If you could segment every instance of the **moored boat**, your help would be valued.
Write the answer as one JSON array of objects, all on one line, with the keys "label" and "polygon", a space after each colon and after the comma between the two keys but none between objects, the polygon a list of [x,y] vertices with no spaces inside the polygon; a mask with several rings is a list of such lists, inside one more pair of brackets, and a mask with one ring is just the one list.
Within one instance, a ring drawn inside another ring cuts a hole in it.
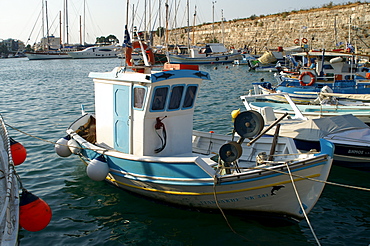
[{"label": "moored boat", "polygon": [[18,241],[19,219],[19,192],[18,183],[15,171],[14,163],[12,158],[11,149],[11,145],[7,130],[4,122],[2,117],[0,115],[0,161],[2,176],[0,180],[0,192],[1,196],[0,203],[0,229],[1,227],[0,239],[1,245],[17,245]]},{"label": "moored boat", "polygon": [[[316,98],[317,94],[325,87],[329,87],[334,94],[339,98],[344,99],[352,99],[353,94],[359,95],[370,94],[370,69],[362,64],[356,63],[358,55],[349,53],[333,52],[327,52],[324,50],[322,51],[291,54],[290,60],[293,66],[289,68],[282,68],[280,73],[274,74],[278,84],[274,85],[266,83],[260,83],[258,86],[260,91],[265,94],[271,93],[282,92],[287,92],[296,103],[308,103]],[[274,99],[279,100],[279,98]]]},{"label": "moored boat", "polygon": [[82,59],[103,58],[116,58],[119,56],[117,55],[121,53],[121,47],[120,47],[116,45],[109,45],[105,46],[96,46],[88,47],[84,49],[79,51],[67,52],[70,58],[77,59]]},{"label": "moored boat", "polygon": [[25,54],[29,60],[40,60],[57,59],[71,59],[71,58],[66,52],[52,51],[46,51],[42,52],[25,52]]},{"label": "moored boat", "polygon": [[[234,124],[237,133],[234,137],[207,132],[194,131],[192,122],[196,97],[202,80],[210,80],[209,74],[198,70],[197,65],[165,64],[163,71],[154,71],[148,66],[138,68],[132,67],[134,73],[121,66],[105,73],[89,73],[95,84],[95,115],[85,113],[68,127],[66,137],[57,141],[56,150],[60,156],[68,156],[72,153],[79,155],[86,163],[88,176],[95,180],[104,180],[126,190],[163,202],[193,208],[211,210],[228,210],[243,213],[264,213],[297,219],[303,219],[316,203],[324,187],[324,183],[311,181],[306,178],[314,178],[321,181],[326,181],[331,165],[334,145],[323,139],[321,153],[299,154],[292,140],[288,138],[261,137],[252,142],[245,140],[259,134],[264,124],[261,116],[253,112],[245,112],[236,117]],[[302,202],[298,202],[293,186],[296,187]]]},{"label": "moored boat", "polygon": [[[291,115],[289,119],[285,119],[280,122],[279,131],[281,136],[289,137],[295,140],[296,145],[299,150],[308,151],[313,149],[320,150],[319,139],[324,138],[330,141],[335,145],[334,158],[334,164],[351,168],[368,171],[370,170],[370,164],[369,160],[370,154],[370,127],[353,115],[343,113],[336,116],[319,117],[321,116],[306,118],[304,112],[300,111],[302,105],[294,105],[290,98],[292,106]],[[254,98],[261,98],[261,96],[240,96],[247,110],[255,110],[263,115],[265,122],[272,122],[283,113],[280,103],[264,102],[254,102]],[[273,135],[275,129],[271,128],[266,134]],[[285,95],[289,100],[289,97],[286,93]]]},{"label": "moored boat", "polygon": [[241,53],[236,51],[230,52],[227,50],[223,44],[215,43],[206,44],[204,47],[189,48],[189,55],[179,55],[169,54],[170,63],[179,64],[204,64],[225,63],[231,63],[235,60],[238,60],[242,58]]}]

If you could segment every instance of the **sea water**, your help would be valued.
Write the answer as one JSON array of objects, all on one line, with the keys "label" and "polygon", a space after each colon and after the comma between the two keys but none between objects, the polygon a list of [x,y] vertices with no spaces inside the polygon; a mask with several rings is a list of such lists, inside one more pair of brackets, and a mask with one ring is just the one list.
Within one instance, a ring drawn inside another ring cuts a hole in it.
[{"label": "sea water", "polygon": [[[87,177],[84,165],[76,155],[64,158],[58,156],[54,151],[54,142],[66,135],[65,130],[81,113],[80,106],[84,105],[87,112],[94,112],[93,80],[88,77],[89,72],[106,72],[122,64],[120,59],[57,60],[31,61],[24,58],[13,59],[0,59],[0,111],[6,123],[16,129],[9,128],[10,135],[25,146],[28,153],[26,161],[16,168],[24,187],[47,202],[51,207],[53,214],[51,222],[44,230],[37,232],[29,232],[22,229],[19,234],[20,245],[151,245],[289,245],[317,245],[313,234],[305,220],[295,224],[287,224],[279,221],[272,223],[269,219],[245,218],[226,214],[227,222],[221,213],[208,213],[181,209],[141,198],[103,182],[93,181]],[[370,192],[327,184],[323,193],[315,207],[308,215],[313,230],[322,245],[356,245],[361,246],[370,244]],[[199,66],[201,70],[209,72],[212,80],[202,82],[194,118],[194,129],[226,134],[231,132],[232,126],[230,112],[235,109],[245,110],[239,96],[246,94],[252,89],[252,82],[257,82],[261,80],[274,82],[273,74],[252,72],[245,66],[233,66],[229,64]],[[337,183],[370,188],[370,173],[333,166],[329,180]]]}]

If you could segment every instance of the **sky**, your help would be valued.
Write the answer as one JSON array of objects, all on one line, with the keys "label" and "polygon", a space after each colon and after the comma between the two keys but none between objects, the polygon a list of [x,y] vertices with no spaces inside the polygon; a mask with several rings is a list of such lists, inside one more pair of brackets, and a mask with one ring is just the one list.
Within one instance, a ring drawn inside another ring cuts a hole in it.
[{"label": "sky", "polygon": [[[96,37],[114,35],[122,42],[124,34],[124,26],[126,22],[126,16],[129,16],[129,27],[133,19],[138,29],[144,29],[144,23],[150,24],[154,30],[161,24],[165,28],[165,3],[168,1],[169,9],[169,28],[188,26],[187,9],[187,0],[134,0],[129,0],[129,15],[126,14],[127,0],[68,0],[68,21],[69,43],[80,43],[80,18],[85,21],[85,31],[82,31],[84,39],[87,43],[94,43]],[[340,4],[358,1],[352,0],[294,0],[189,0],[189,24],[192,25],[194,21],[194,14],[196,9],[195,24],[210,23],[214,20],[219,22],[223,16],[226,21],[236,19],[247,18],[253,15],[259,16],[304,9],[319,7],[329,3]],[[39,42],[42,36],[42,0],[0,0],[0,40],[11,38],[20,40],[27,44]],[[65,0],[47,0],[49,35],[59,36],[59,12],[63,13]],[[150,4],[152,11],[148,10],[144,18],[144,3]],[[43,30],[46,36],[46,23]],[[158,18],[159,8],[162,15]],[[63,28],[62,35],[63,37],[66,29]],[[150,12],[152,17],[148,17]],[[61,23],[65,23],[64,18]]]}]

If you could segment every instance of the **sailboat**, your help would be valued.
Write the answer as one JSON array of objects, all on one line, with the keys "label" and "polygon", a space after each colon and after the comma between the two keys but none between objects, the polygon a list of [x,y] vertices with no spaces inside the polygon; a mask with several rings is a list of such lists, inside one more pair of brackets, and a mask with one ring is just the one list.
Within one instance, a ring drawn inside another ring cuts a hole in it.
[{"label": "sailboat", "polygon": [[[36,60],[57,59],[71,59],[71,57],[66,53],[68,52],[63,51],[60,49],[61,45],[61,39],[60,37],[56,37],[53,35],[49,35],[48,16],[47,5],[47,1],[45,1],[45,5],[46,25],[47,35],[41,39],[41,49],[38,51],[31,51],[25,52],[25,54],[29,60]],[[59,12],[60,24],[61,22],[61,13]],[[42,7],[42,12],[44,12],[44,3]],[[61,29],[61,23],[60,25],[60,31]],[[75,49],[70,49],[73,50],[77,50]]]},{"label": "sailboat", "polygon": [[[226,63],[231,63],[235,61],[233,60],[238,60],[242,59],[241,53],[235,50],[228,51],[223,43],[218,43],[207,43],[201,46],[195,46],[191,47],[189,46],[187,55],[177,54],[178,55],[173,54],[169,54],[169,58],[171,63],[186,64],[203,64]],[[214,26],[213,29],[213,41],[215,41],[214,32]],[[187,38],[190,40],[190,37]],[[194,41],[194,34],[193,39]],[[214,7],[213,10],[214,13]]]}]

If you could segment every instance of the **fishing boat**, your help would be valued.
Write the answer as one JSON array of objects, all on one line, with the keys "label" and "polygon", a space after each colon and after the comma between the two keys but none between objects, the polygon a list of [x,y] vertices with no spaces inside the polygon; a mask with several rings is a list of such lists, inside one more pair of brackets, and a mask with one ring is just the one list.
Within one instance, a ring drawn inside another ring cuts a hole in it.
[{"label": "fishing boat", "polygon": [[[359,119],[365,123],[369,125],[370,123],[370,104],[364,102],[358,101],[354,102],[342,101],[334,101],[337,103],[331,103],[325,100],[321,103],[315,104],[296,104],[291,97],[289,93],[280,92],[280,93],[261,94],[252,95],[252,94],[241,96],[242,101],[248,103],[250,108],[259,112],[261,108],[267,107],[271,107],[275,113],[278,117],[286,113],[293,117],[306,118],[312,119],[313,118],[329,117],[342,115],[347,114],[351,114]],[[285,102],[280,102],[268,101],[271,100],[276,100],[276,98]],[[257,98],[263,100],[250,101],[251,98]],[[320,98],[315,98],[319,101],[322,98],[318,97]]]},{"label": "fishing boat", "polygon": [[[334,160],[334,164],[361,170],[370,171],[370,127],[353,115],[344,113],[336,116],[306,118],[304,112],[300,112],[302,104],[295,107],[293,103],[293,108],[291,117],[285,119],[280,122],[279,128],[280,136],[289,137],[294,139],[296,145],[299,150],[309,151],[313,149],[320,150],[319,139],[324,138],[330,141],[335,145]],[[255,110],[261,114],[267,124],[274,121],[278,116],[277,112],[281,113],[280,108],[276,107],[276,103],[265,103],[262,105],[256,106],[253,100],[257,98],[261,98],[261,94],[256,96],[240,96],[247,110]],[[274,128],[272,128],[265,134],[270,135],[274,135]],[[289,94],[285,94],[288,99]]]},{"label": "fishing boat", "polygon": [[205,64],[226,63],[231,63],[235,60],[242,59],[241,53],[234,50],[229,52],[223,44],[217,43],[210,43],[202,47],[189,48],[189,55],[181,55],[169,54],[170,63],[177,64]]},{"label": "fishing boat", "polygon": [[15,170],[13,159],[11,153],[11,148],[10,139],[4,122],[2,117],[0,115],[0,163],[1,167],[0,192],[1,196],[0,203],[0,226],[1,230],[0,237],[0,245],[17,245],[18,240],[19,220],[19,196],[18,183],[16,175]]},{"label": "fishing boat", "polygon": [[[198,65],[165,64],[162,71],[152,71],[150,62],[143,67],[118,67],[109,72],[90,72],[89,77],[93,78],[95,89],[95,114],[87,113],[82,109],[82,116],[74,120],[67,130],[67,135],[57,141],[55,148],[57,155],[65,157],[75,153],[87,164],[86,173],[92,179],[98,181],[104,180],[123,189],[152,199],[182,207],[193,208],[201,210],[227,210],[247,214],[273,214],[278,216],[300,220],[311,210],[317,201],[324,187],[324,182],[314,182],[308,178],[326,181],[331,167],[333,146],[329,141],[322,140],[321,152],[301,154],[297,150],[292,139],[277,137],[260,137],[264,123],[262,116],[252,111],[239,114],[234,121],[234,135],[223,135],[212,132],[201,132],[193,130],[193,118],[196,99],[202,80],[210,80],[209,74],[199,70]],[[148,51],[143,51],[144,58]],[[297,200],[297,192],[301,201]]]},{"label": "fishing boat", "polygon": [[[328,87],[335,93],[337,98],[352,100],[353,94],[358,95],[370,94],[370,69],[362,64],[357,63],[356,55],[350,53],[332,52],[327,52],[323,51],[316,51],[292,54],[288,59],[293,66],[289,68],[282,68],[283,71],[274,75],[278,85],[273,85],[267,82],[257,84],[261,93],[266,94],[280,92],[284,92],[289,93],[292,99],[298,103],[308,103],[316,98],[317,94],[311,92],[320,92],[324,87]],[[275,100],[283,99],[276,96]],[[367,95],[367,101],[370,99]]]},{"label": "fishing boat", "polygon": [[239,59],[234,60],[233,63],[235,65],[246,65],[250,66],[250,61],[252,61],[258,59],[254,56],[248,53],[241,53],[241,58]]},{"label": "fishing boat", "polygon": [[[20,227],[33,232],[43,230],[50,222],[52,214],[50,207],[45,201],[28,191],[24,188],[20,179],[14,167],[21,164],[26,160],[27,152],[23,145],[16,141],[8,135],[8,132],[2,115],[0,113],[0,166],[1,170],[0,187],[0,245],[8,246],[13,245],[18,245],[18,234]],[[22,191],[20,195],[20,190]]]}]

